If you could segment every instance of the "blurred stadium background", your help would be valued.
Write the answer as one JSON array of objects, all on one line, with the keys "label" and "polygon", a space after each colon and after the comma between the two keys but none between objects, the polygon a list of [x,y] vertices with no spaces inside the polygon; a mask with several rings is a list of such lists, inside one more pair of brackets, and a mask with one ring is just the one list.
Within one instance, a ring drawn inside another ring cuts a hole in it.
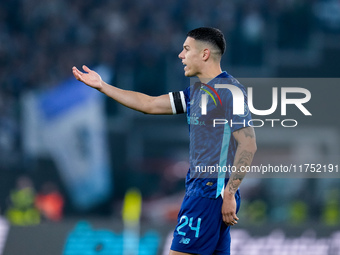
[{"label": "blurred stadium background", "polygon": [[[156,95],[184,89],[189,82],[183,75],[183,67],[177,56],[181,49],[187,31],[200,26],[219,27],[226,35],[228,48],[223,60],[223,68],[238,78],[244,78],[246,85],[256,88],[255,105],[264,110],[271,105],[263,100],[273,84],[261,78],[285,78],[276,82],[282,87],[290,80],[290,86],[305,87],[311,91],[312,98],[308,105],[313,117],[304,117],[298,114],[286,117],[299,119],[299,126],[293,129],[264,127],[257,129],[258,151],[253,163],[289,164],[293,162],[338,164],[340,155],[338,106],[340,54],[340,0],[288,0],[224,1],[184,0],[178,1],[96,0],[5,0],[0,3],[0,254],[167,254],[168,244],[184,192],[184,179],[188,166],[188,131],[185,116],[149,116],[126,109],[76,81],[72,76],[71,67],[85,64],[97,70],[106,81],[119,87]],[[340,254],[340,180],[336,175],[331,178],[249,178],[241,185],[242,201],[239,224],[232,229],[233,254]],[[142,198],[142,209],[139,215],[139,193]],[[302,82],[289,78],[306,78]]]}]

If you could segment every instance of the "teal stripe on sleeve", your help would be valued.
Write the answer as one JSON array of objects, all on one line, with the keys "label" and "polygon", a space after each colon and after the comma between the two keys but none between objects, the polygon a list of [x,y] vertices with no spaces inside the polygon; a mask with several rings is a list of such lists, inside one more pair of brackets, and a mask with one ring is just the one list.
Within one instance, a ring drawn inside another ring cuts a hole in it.
[{"label": "teal stripe on sleeve", "polygon": [[[225,124],[224,129],[221,148],[219,165],[222,169],[223,166],[226,166],[228,155],[228,150],[230,141],[231,131],[230,126],[227,124]],[[224,187],[225,181],[225,177],[226,173],[222,171],[221,171],[219,172],[218,173],[217,187],[216,194],[216,198],[220,195]]]}]

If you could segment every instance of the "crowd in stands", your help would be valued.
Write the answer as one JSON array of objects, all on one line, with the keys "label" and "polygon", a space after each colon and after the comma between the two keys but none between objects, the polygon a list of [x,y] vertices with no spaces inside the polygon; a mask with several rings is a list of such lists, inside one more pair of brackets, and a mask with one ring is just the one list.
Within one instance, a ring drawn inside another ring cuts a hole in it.
[{"label": "crowd in stands", "polygon": [[[293,17],[295,12],[300,13],[300,23],[295,21],[294,28],[300,29],[303,20],[305,28],[309,28],[306,17],[311,6],[305,0],[283,1],[258,0],[254,1],[231,1],[215,0],[211,1],[195,0],[172,1],[168,0],[159,1],[149,0],[142,1],[132,0],[127,1],[123,0],[108,1],[78,0],[73,1],[59,0],[44,1],[40,0],[17,0],[13,1],[1,1],[0,6],[0,79],[1,91],[17,95],[23,91],[53,86],[59,81],[70,76],[71,66],[84,64],[95,65],[99,63],[114,67],[124,65],[143,67],[149,65],[162,72],[162,60],[169,54],[177,54],[181,49],[186,33],[191,29],[201,26],[212,26],[220,28],[228,38],[240,37],[239,43],[246,41],[255,43],[262,40],[265,36],[265,30],[273,19],[283,18],[289,14]],[[230,43],[229,46],[237,50],[237,46]],[[292,40],[293,35],[285,40]]]}]

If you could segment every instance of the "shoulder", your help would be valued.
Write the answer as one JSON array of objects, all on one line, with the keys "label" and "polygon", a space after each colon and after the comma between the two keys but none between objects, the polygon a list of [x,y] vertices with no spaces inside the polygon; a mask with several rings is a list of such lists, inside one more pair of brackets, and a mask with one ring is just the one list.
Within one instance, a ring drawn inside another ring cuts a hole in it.
[{"label": "shoulder", "polygon": [[226,78],[220,79],[214,85],[218,94],[223,98],[227,100],[231,99],[235,97],[246,97],[246,90],[244,86],[236,79],[232,76],[230,75]]}]

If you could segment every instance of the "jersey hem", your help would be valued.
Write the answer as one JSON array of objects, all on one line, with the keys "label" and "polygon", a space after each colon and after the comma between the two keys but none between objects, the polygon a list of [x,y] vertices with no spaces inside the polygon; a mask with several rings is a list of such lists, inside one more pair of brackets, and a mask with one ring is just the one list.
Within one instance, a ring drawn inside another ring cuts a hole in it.
[{"label": "jersey hem", "polygon": [[189,250],[185,249],[173,249],[171,246],[170,250],[180,252],[194,254],[205,255],[200,253],[199,253],[196,251]]}]

